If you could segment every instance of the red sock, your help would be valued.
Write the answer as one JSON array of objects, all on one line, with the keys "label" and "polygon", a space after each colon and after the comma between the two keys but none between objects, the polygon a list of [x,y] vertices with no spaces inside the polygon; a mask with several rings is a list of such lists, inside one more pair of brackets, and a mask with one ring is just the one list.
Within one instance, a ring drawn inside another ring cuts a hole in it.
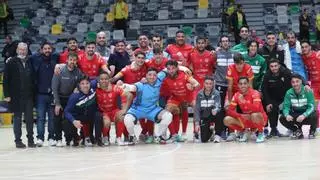
[{"label": "red sock", "polygon": [[103,137],[108,136],[109,138],[110,128],[111,127],[103,127],[102,129],[102,133]]},{"label": "red sock", "polygon": [[176,129],[177,121],[179,125],[179,118],[180,120],[179,114],[175,114],[174,116],[173,114],[173,118],[172,121],[169,125],[168,127],[171,135],[173,135],[177,134],[177,129],[176,131],[177,127]]},{"label": "red sock", "polygon": [[186,133],[188,122],[188,110],[186,109],[182,111],[182,116],[181,114],[182,122],[182,133]]},{"label": "red sock", "polygon": [[88,123],[82,123],[83,127],[82,125],[82,129],[84,137],[89,137],[90,135],[90,127]]},{"label": "red sock", "polygon": [[152,121],[148,120],[146,124],[147,126],[148,135],[151,136],[153,136],[154,132],[154,123]]},{"label": "red sock", "polygon": [[141,119],[139,120],[140,124],[140,125],[142,129],[141,134],[142,134],[146,135],[147,133],[148,132],[146,119]]},{"label": "red sock", "polygon": [[179,113],[178,115],[175,116],[177,116],[175,122],[175,130],[176,134],[178,134],[180,129],[180,120],[181,118]]},{"label": "red sock", "polygon": [[121,137],[124,132],[125,126],[123,121],[120,121],[116,123],[116,134],[117,138],[120,137]]}]

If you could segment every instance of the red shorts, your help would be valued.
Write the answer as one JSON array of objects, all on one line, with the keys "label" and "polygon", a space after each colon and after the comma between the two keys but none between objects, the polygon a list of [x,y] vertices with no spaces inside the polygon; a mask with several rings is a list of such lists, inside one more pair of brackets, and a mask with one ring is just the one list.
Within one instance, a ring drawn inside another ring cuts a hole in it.
[{"label": "red shorts", "polygon": [[263,128],[267,122],[268,121],[268,117],[267,117],[266,113],[262,113],[263,118],[263,122],[261,124],[257,125],[257,124],[252,122],[252,121],[248,119],[243,116],[240,118],[238,118],[240,122],[243,126],[243,128]]},{"label": "red shorts", "polygon": [[311,87],[313,91],[315,99],[319,100],[320,98],[320,84],[312,85],[311,83]]},{"label": "red shorts", "polygon": [[103,116],[108,116],[111,122],[114,122],[115,121],[116,113],[120,111],[120,109],[116,109],[110,112],[105,112],[104,111]]},{"label": "red shorts", "polygon": [[191,95],[188,97],[183,98],[185,99],[179,98],[178,98],[174,96],[169,97],[168,102],[167,100],[167,105],[170,105],[179,106],[185,103],[187,104],[191,104],[192,102],[192,97]]}]

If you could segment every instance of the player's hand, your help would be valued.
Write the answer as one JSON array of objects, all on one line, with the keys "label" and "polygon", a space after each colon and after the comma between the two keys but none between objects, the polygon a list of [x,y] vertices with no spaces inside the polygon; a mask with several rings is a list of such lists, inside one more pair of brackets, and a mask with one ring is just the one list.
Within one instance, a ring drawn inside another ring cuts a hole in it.
[{"label": "player's hand", "polygon": [[144,77],[139,81],[144,84],[147,83],[147,79]]},{"label": "player's hand", "polygon": [[55,75],[59,75],[61,73],[61,69],[62,69],[60,65],[58,64],[57,64],[54,69],[54,73]]},{"label": "player's hand", "polygon": [[298,115],[297,122],[301,122],[305,120],[306,117],[304,115],[300,115],[299,117]]},{"label": "player's hand", "polygon": [[290,115],[289,114],[286,118],[287,121],[293,121],[293,117]]},{"label": "player's hand", "polygon": [[200,125],[197,123],[196,122],[195,127],[194,129],[195,133],[199,133],[200,129]]},{"label": "player's hand", "polygon": [[8,103],[11,102],[11,97],[7,97],[3,99],[5,100],[4,101]]},{"label": "player's hand", "polygon": [[61,111],[62,109],[61,105],[55,105],[55,114],[57,117],[60,113],[60,109]]},{"label": "player's hand", "polygon": [[116,84],[116,86],[122,87],[124,84],[122,80],[118,80]]},{"label": "player's hand", "polygon": [[227,110],[230,104],[230,102],[229,101],[225,101],[224,108],[226,110]]},{"label": "player's hand", "polygon": [[82,121],[76,120],[75,121],[74,119],[73,124],[77,129],[81,129],[83,126],[81,122]]},{"label": "player's hand", "polygon": [[186,86],[188,90],[193,91],[194,89],[192,85],[193,84],[187,83]]},{"label": "player's hand", "polygon": [[212,109],[212,111],[211,112],[213,116],[216,116],[217,112],[216,110]]},{"label": "player's hand", "polygon": [[312,88],[308,85],[305,85],[304,88],[306,92],[313,92]]},{"label": "player's hand", "polygon": [[216,52],[217,51],[213,50],[209,52],[211,53],[210,54],[214,56],[215,56]]},{"label": "player's hand", "polygon": [[267,112],[271,112],[271,111],[273,107],[273,105],[271,104],[267,105],[266,108]]}]

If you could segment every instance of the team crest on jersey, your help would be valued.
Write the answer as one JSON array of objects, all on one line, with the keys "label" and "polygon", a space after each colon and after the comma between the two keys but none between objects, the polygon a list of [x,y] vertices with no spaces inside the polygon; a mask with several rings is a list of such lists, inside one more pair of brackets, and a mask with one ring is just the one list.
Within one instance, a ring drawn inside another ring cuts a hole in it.
[{"label": "team crest on jersey", "polygon": [[284,77],[283,77],[281,79],[284,83]]},{"label": "team crest on jersey", "polygon": [[174,82],[173,85],[176,86],[177,84],[178,83]]},{"label": "team crest on jersey", "polygon": [[256,61],[256,65],[258,65],[258,63],[260,62]]},{"label": "team crest on jersey", "polygon": [[108,96],[110,99],[112,96],[112,94],[109,93]]},{"label": "team crest on jersey", "polygon": [[96,68],[96,65],[93,65],[93,68]]},{"label": "team crest on jersey", "polygon": [[209,61],[209,59],[207,58],[205,58],[205,62],[208,63]]}]

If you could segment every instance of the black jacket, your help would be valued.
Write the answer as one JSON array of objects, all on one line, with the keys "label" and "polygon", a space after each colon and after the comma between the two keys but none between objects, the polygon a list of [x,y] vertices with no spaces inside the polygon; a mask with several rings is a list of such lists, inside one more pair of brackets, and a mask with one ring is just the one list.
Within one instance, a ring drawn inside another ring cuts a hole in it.
[{"label": "black jacket", "polygon": [[6,60],[10,57],[14,57],[16,55],[17,43],[18,42],[13,42],[10,44],[6,44],[4,48],[3,49],[2,54],[2,58],[3,56],[6,64]]},{"label": "black jacket", "polygon": [[[235,11],[230,17],[230,25],[234,28],[231,30],[235,30],[235,29],[239,30],[238,27],[238,18],[237,11]],[[243,17],[243,25],[247,26],[248,25],[247,23],[245,14],[242,12],[241,13]]]},{"label": "black jacket", "polygon": [[263,102],[264,100],[265,105],[272,104],[281,104],[283,101],[286,93],[291,87],[291,78],[292,74],[290,70],[286,68],[282,67],[281,67],[278,75],[274,75],[269,69],[265,74],[262,86]]},{"label": "black jacket", "polygon": [[264,45],[261,49],[260,48],[258,53],[265,58],[268,68],[267,66],[268,70],[269,68],[269,61],[273,58],[277,59],[279,60],[281,65],[285,67],[284,60],[284,50],[278,50],[277,45],[277,43],[274,48],[271,50],[268,45]]},{"label": "black jacket", "polygon": [[32,74],[32,69],[30,61],[26,61],[25,66],[23,64],[20,58],[16,57],[15,57],[11,59],[10,59],[5,67],[3,83],[3,87],[4,97],[9,97],[11,98],[11,102],[9,103],[9,107],[10,111],[14,112],[18,112],[21,111],[20,106],[20,99],[24,97],[33,98],[34,96],[34,78]]}]

